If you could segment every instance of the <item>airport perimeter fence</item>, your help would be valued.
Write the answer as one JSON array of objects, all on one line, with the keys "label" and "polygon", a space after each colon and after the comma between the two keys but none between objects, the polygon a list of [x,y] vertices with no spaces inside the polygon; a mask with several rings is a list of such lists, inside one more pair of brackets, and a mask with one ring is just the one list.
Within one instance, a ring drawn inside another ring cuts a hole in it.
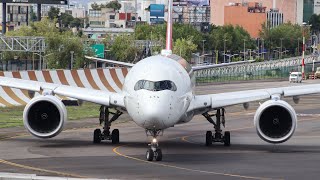
[{"label": "airport perimeter fence", "polygon": [[[242,82],[256,80],[288,80],[289,78],[290,72],[301,72],[301,65],[293,65],[289,63],[287,66],[282,66],[272,65],[268,66],[248,65],[241,66],[235,67],[228,67],[212,69],[196,72],[196,84],[201,85],[219,83],[223,83]],[[310,73],[312,73],[313,63],[309,63],[305,65],[305,77],[308,78]],[[319,60],[314,63],[314,69],[320,66]]]}]

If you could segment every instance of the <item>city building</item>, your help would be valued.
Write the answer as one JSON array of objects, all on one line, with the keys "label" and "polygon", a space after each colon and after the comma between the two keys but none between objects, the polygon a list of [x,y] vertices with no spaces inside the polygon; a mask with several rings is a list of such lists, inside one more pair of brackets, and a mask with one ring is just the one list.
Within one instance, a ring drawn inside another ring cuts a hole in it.
[{"label": "city building", "polygon": [[89,19],[89,27],[92,28],[126,28],[128,23],[126,22],[131,21],[131,13],[122,13],[116,12],[112,9],[108,8],[103,8],[100,10],[89,9],[88,17]]},{"label": "city building", "polygon": [[228,6],[224,6],[224,24],[229,25],[229,24],[234,25],[238,25],[242,27],[246,30],[248,31],[251,36],[251,37],[255,38],[259,37],[259,32],[262,28],[261,25],[266,22],[267,18],[266,11],[266,7],[262,7],[262,3],[249,3],[245,4],[239,3],[233,3]]},{"label": "city building", "polygon": [[210,10],[209,1],[203,0],[198,1],[192,0],[174,0],[173,5],[173,22],[178,23],[190,24],[200,31],[205,32],[209,30],[210,18]]},{"label": "city building", "polygon": [[[48,12],[49,12],[51,7],[59,8],[61,13],[67,13],[71,15],[75,18],[85,18],[87,13],[86,14],[86,9],[82,4],[78,4],[78,3],[73,2],[68,5],[42,5],[41,12],[42,17],[48,17]],[[36,11],[37,6],[34,6],[34,11]]]},{"label": "city building", "polygon": [[224,19],[224,14],[225,6],[229,6],[230,3],[245,3],[258,2],[262,2],[264,7],[266,7],[266,11],[270,11],[270,9],[276,8],[280,11],[279,12],[283,13],[283,22],[290,22],[295,24],[296,23],[302,24],[302,18],[298,14],[302,14],[303,8],[303,2],[301,1],[309,1],[307,0],[256,0],[212,0],[210,4],[211,10],[211,15],[210,22],[215,25],[223,25],[225,24]]},{"label": "city building", "polygon": [[267,20],[268,24],[267,25],[271,28],[273,28],[282,24],[283,24],[283,13],[279,12],[279,10],[277,9],[269,9],[271,10],[267,12]]},{"label": "city building", "polygon": [[[29,4],[15,3],[8,3],[7,6],[7,31],[13,30],[18,28],[23,25],[28,25],[28,22],[29,24],[32,8],[33,7]],[[1,21],[2,22],[2,6],[3,6],[1,2],[0,7],[0,15]],[[2,30],[2,23],[1,24],[0,25],[1,32]]]}]

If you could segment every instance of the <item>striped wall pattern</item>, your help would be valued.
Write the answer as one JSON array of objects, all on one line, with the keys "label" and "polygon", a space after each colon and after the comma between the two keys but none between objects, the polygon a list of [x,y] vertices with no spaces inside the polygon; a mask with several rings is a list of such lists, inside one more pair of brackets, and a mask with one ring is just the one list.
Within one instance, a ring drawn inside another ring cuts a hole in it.
[{"label": "striped wall pattern", "polygon": [[[29,71],[5,72],[0,72],[0,76],[10,77],[15,78],[29,80],[44,82],[59,84],[81,87],[90,88],[94,89],[107,91],[112,92],[119,92],[121,91],[125,76],[126,76],[129,70],[128,68],[113,68],[109,69],[95,69],[73,70],[57,70]],[[0,107],[20,106],[27,104],[30,100],[28,93],[28,91],[5,87],[0,87]],[[39,92],[34,95],[39,95]],[[64,99],[67,97],[60,97]]]}]

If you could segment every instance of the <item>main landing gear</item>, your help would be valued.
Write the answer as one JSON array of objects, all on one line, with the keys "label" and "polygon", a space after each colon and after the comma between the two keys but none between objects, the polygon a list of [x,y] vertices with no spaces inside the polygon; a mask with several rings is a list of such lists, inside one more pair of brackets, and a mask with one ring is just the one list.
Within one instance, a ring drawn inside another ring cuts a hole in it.
[{"label": "main landing gear", "polygon": [[[213,136],[213,134],[212,131],[207,131],[206,134],[206,146],[211,146],[213,142],[217,142],[224,143],[224,146],[230,146],[230,132],[225,130],[224,135],[222,135],[221,124],[225,127],[225,110],[222,108],[216,110],[216,114],[212,114],[211,116],[208,112],[206,112],[202,114],[210,123],[214,125],[215,132]],[[214,116],[216,117],[216,121],[215,121],[211,118]]]},{"label": "main landing gear", "polygon": [[151,147],[147,150],[146,154],[146,158],[148,161],[152,161],[154,158],[157,161],[161,161],[162,159],[162,152],[159,146],[157,139],[156,139],[159,134],[160,136],[160,133],[163,133],[163,130],[146,130],[147,137],[148,136],[153,136],[152,142],[148,145]]},{"label": "main landing gear", "polygon": [[[112,144],[118,144],[119,142],[119,131],[118,129],[114,129],[111,134],[110,131],[110,129],[111,123],[119,118],[123,113],[117,110],[116,113],[110,112],[109,113],[109,108],[105,106],[101,106],[100,109],[100,114],[99,121],[100,119],[100,124],[104,123],[103,131],[102,133],[100,129],[95,129],[93,137],[93,143],[99,143],[103,140],[111,140],[112,142]],[[113,114],[112,118],[109,121],[109,114]]]}]

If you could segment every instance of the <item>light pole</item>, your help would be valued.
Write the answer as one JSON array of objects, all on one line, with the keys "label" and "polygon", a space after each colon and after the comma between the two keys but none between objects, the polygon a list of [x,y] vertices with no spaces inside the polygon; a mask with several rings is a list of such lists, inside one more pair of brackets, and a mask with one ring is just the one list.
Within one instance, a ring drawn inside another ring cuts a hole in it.
[{"label": "light pole", "polygon": [[243,51],[244,55],[244,62],[246,58],[246,45],[245,47],[246,43],[245,45],[246,39],[244,39],[244,53]]},{"label": "light pole", "polygon": [[280,50],[280,58],[278,59],[282,59],[282,44],[283,38],[280,38],[281,43]]},{"label": "light pole", "polygon": [[203,48],[202,54],[204,54],[204,42],[207,40],[202,40]]},{"label": "light pole", "polygon": [[298,57],[300,54],[299,50],[300,44],[300,38],[296,39],[298,40],[298,44],[297,49],[298,55],[297,53]]},{"label": "light pole", "polygon": [[264,47],[264,39],[262,37],[262,53],[261,51],[262,55],[262,59],[264,60],[264,52],[265,54]]},{"label": "light pole", "polygon": [[225,64],[225,60],[226,46],[226,41],[227,41],[225,37],[224,39],[224,62]]},{"label": "light pole", "polygon": [[70,51],[71,55],[71,62],[70,69],[73,69],[73,63],[74,55],[74,51]]},{"label": "light pole", "polygon": [[302,64],[301,62],[302,70],[302,78],[305,79],[305,70],[304,72],[305,68],[304,70],[305,66],[304,60],[305,56],[305,35],[304,28],[306,25],[305,21],[304,23],[303,21],[302,31],[303,39],[302,54]]}]

